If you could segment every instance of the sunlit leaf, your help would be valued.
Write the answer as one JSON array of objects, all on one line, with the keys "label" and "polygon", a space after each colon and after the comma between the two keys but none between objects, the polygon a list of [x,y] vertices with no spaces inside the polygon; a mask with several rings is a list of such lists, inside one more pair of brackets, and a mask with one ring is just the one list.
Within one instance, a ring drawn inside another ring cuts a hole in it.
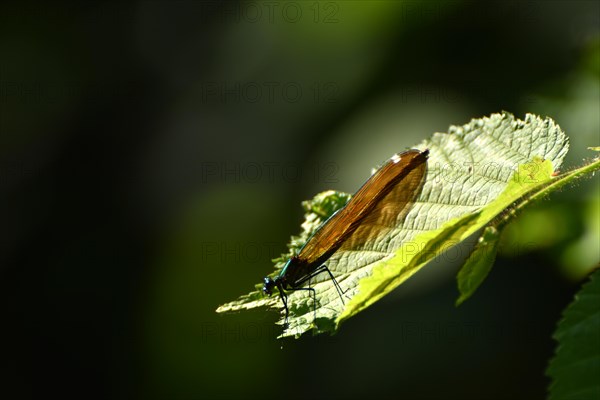
[{"label": "sunlit leaf", "polygon": [[488,226],[484,231],[474,249],[459,272],[457,277],[460,296],[456,302],[456,305],[459,305],[471,296],[486,278],[494,263],[497,251],[497,246],[500,236],[499,231],[493,226]]},{"label": "sunlit leaf", "polygon": [[[463,240],[483,227],[536,187],[547,185],[552,176],[553,169],[559,168],[568,149],[567,138],[552,120],[529,115],[522,122],[506,112],[474,120],[463,126],[451,126],[448,133],[438,133],[415,147],[422,150],[429,149],[428,175],[422,191],[403,221],[394,229],[363,248],[337,251],[326,263],[350,300],[343,304],[327,274],[311,283],[317,294],[317,318],[314,322],[312,300],[306,291],[289,293],[290,315],[289,326],[282,336],[299,335],[316,326],[319,331],[335,331],[341,322],[372,304],[410,277],[436,255]],[[281,309],[280,300],[275,296],[266,299],[255,293],[219,307],[218,312],[232,311],[264,306]],[[316,218],[308,212],[307,221]],[[329,195],[340,195],[331,191]]]}]

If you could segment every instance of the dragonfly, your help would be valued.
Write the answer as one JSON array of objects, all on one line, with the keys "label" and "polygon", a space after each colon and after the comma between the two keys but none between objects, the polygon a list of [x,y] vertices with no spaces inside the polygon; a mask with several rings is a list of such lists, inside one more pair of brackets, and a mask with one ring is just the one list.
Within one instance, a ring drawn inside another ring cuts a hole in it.
[{"label": "dragonfly", "polygon": [[[287,291],[309,291],[313,301],[314,318],[316,322],[316,290],[310,287],[310,280],[325,271],[331,279],[343,304],[343,291],[333,274],[327,266],[327,262],[336,251],[343,250],[355,250],[371,240],[375,240],[396,227],[405,217],[414,201],[422,189],[426,176],[429,151],[412,149],[395,155],[388,160],[370,177],[342,208],[329,217],[312,235],[296,254],[288,260],[278,275],[273,278],[268,276],[264,278],[262,292],[269,297],[277,287],[285,313],[284,327],[288,326],[289,311]],[[303,286],[308,282],[308,287]]]}]

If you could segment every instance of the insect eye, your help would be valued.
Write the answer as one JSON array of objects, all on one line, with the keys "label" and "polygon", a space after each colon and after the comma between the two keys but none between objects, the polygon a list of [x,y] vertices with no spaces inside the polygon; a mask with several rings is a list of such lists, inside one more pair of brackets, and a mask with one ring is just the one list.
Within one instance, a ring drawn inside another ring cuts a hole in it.
[{"label": "insect eye", "polygon": [[266,295],[270,296],[272,292],[272,288],[274,284],[274,281],[269,277],[265,277],[264,280],[264,282],[262,290]]}]

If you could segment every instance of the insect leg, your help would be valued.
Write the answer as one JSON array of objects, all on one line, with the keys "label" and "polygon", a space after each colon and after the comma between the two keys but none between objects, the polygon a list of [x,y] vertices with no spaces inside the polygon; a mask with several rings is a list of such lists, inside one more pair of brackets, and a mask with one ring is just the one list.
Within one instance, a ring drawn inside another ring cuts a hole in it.
[{"label": "insect leg", "polygon": [[327,267],[324,263],[321,268],[326,271],[329,275],[335,286],[339,296],[343,304],[345,304],[343,298],[342,299],[342,294],[345,294],[348,289],[345,291],[342,290],[341,287],[337,281],[334,277],[332,273]]},{"label": "insect leg", "polygon": [[339,284],[331,272],[325,264],[323,264],[312,272],[307,278],[308,279],[321,273],[326,271],[330,277],[343,304],[345,304],[345,303],[342,296],[342,294],[346,293],[342,290]]},{"label": "insect leg", "polygon": [[286,329],[288,324],[289,310],[287,304],[287,296],[281,287],[277,288],[279,289],[280,297],[284,306],[285,311],[284,330]]}]

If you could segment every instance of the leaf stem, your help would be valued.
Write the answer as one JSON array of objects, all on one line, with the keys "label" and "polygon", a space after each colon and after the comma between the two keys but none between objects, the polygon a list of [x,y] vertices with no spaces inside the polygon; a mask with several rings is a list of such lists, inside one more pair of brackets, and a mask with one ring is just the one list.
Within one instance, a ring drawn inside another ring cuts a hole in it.
[{"label": "leaf stem", "polygon": [[527,195],[523,196],[521,200],[515,204],[510,213],[504,216],[501,220],[494,224],[493,224],[496,228],[501,229],[513,219],[517,213],[521,211],[529,205],[541,199],[548,194],[576,181],[576,180],[581,178],[600,169],[600,157],[596,157],[592,162],[574,170],[561,174],[550,181],[544,183],[530,191]]}]

